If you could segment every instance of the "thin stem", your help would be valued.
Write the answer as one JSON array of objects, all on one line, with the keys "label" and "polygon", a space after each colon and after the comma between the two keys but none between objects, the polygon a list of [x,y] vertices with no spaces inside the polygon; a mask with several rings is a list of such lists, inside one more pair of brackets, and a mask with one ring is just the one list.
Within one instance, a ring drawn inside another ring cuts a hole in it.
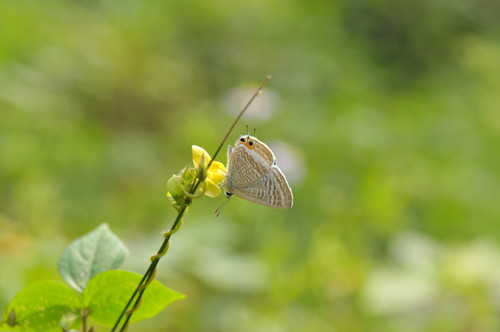
[{"label": "thin stem", "polygon": [[[188,195],[182,207],[180,207],[178,214],[171,227],[168,231],[164,233],[164,239],[156,255],[152,256],[150,265],[144,274],[136,288],[118,318],[111,331],[114,332],[124,317],[126,316],[122,325],[119,331],[121,332],[127,330],[132,315],[138,308],[146,287],[154,280],[156,269],[160,259],[167,252],[170,238],[180,228],[182,218],[192,201],[191,197]],[[269,74],[261,83],[258,88],[241,111],[233,122],[217,149],[213,155],[207,166],[207,170],[209,168],[219,153],[237,123],[246,111],[255,98],[261,93],[264,86],[271,78]],[[199,179],[196,179],[188,192],[191,196],[195,194],[197,190],[202,183]],[[131,305],[133,301],[134,303],[130,310],[128,309]]]},{"label": "thin stem", "polygon": [[267,75],[252,96],[238,115],[232,124],[221,142],[216,151],[213,155],[210,161],[207,166],[207,170],[209,168],[217,156],[224,145],[229,136],[240,119],[246,111],[255,98],[260,94],[261,94],[263,88],[272,77],[271,75]]},{"label": "thin stem", "polygon": [[88,309],[86,308],[84,308],[82,312],[82,328],[83,332],[87,332],[87,325]]},{"label": "thin stem", "polygon": [[[141,290],[142,286],[145,285],[150,278],[158,263],[163,253],[167,247],[171,234],[165,236],[164,240],[157,253],[156,258],[152,260],[150,265],[124,308],[121,313],[111,331],[115,331],[123,317],[126,313],[131,304],[136,296]],[[182,217],[187,209],[187,206],[183,206],[180,210],[170,230],[175,229],[179,224]],[[123,328],[127,326],[132,315],[130,312],[127,316],[123,325],[120,331],[124,331]],[[193,192],[197,189],[193,187],[191,192]],[[143,289],[139,296],[142,297]],[[137,299],[135,303],[138,303]]]},{"label": "thin stem", "polygon": [[[143,294],[146,288],[145,286],[151,282],[157,265],[162,256],[165,254],[171,235],[177,230],[183,215],[187,209],[187,206],[183,206],[180,210],[172,226],[165,237],[163,242],[153,260],[152,260],[150,265],[130,299],[120,315],[115,325],[111,331],[115,331],[115,330],[123,316],[126,315],[125,319],[119,331],[126,331],[130,320],[134,311],[137,309]],[[131,303],[134,299],[137,295],[135,302],[131,310],[127,311]],[[193,192],[196,190],[197,186],[192,188],[195,190]],[[176,230],[173,232],[171,231]]]}]

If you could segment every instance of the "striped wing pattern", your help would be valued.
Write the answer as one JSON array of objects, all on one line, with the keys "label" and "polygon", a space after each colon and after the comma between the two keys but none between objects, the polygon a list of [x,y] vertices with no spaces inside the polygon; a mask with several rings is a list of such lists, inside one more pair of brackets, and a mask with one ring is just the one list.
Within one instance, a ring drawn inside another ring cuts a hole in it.
[{"label": "striped wing pattern", "polygon": [[281,171],[278,166],[274,165],[267,174],[250,185],[245,187],[237,187],[233,188],[232,193],[242,198],[259,204],[276,208],[290,208],[293,204],[293,195],[291,190],[284,175]]},{"label": "striped wing pattern", "polygon": [[227,173],[225,181],[225,186],[228,192],[242,198],[259,204],[276,208],[290,208],[293,204],[293,195],[291,190],[283,173],[276,164],[276,160],[274,155],[268,146],[255,138],[250,138],[256,142],[252,151],[244,145],[236,143],[236,148],[229,147],[228,152],[228,162]]},{"label": "striped wing pattern", "polygon": [[266,174],[272,166],[272,163],[256,154],[250,154],[247,148],[243,145],[238,145],[232,152],[229,159],[229,164],[227,169],[228,175],[228,180],[231,186],[245,186],[250,184],[257,180]]}]

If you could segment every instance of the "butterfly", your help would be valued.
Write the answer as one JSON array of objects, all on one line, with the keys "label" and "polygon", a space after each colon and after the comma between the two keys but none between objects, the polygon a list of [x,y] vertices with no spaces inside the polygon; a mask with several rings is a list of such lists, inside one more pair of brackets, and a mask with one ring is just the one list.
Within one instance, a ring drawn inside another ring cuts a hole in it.
[{"label": "butterfly", "polygon": [[224,184],[226,191],[226,197],[230,198],[233,195],[255,203],[276,208],[290,208],[293,204],[293,196],[292,191],[284,175],[276,163],[276,159],[273,153],[269,147],[255,137],[248,135],[242,135],[236,142],[234,147],[228,146],[228,156],[227,173],[224,180]]}]

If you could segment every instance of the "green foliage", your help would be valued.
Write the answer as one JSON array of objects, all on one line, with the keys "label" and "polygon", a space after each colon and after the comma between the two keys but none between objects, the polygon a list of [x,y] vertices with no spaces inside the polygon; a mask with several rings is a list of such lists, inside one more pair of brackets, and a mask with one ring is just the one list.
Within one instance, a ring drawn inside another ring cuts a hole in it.
[{"label": "green foliage", "polygon": [[122,265],[127,255],[127,251],[124,245],[118,237],[111,232],[107,224],[103,224],[95,230],[71,243],[63,253],[59,261],[58,268],[60,274],[71,287],[81,293],[90,279],[100,273],[106,271],[117,268]]},{"label": "green foliage", "polygon": [[[21,331],[33,332],[40,331],[61,331],[61,324],[65,316],[77,316],[81,313],[82,307],[79,295],[66,285],[57,281],[43,280],[34,283],[24,288],[17,294],[9,305],[4,316],[4,321]],[[14,319],[8,317],[14,315]],[[63,326],[67,328],[72,326]]]},{"label": "green foliage", "polygon": [[[135,273],[124,271],[108,271],[98,275],[91,280],[85,289],[83,296],[83,300],[84,306],[90,310],[91,317],[98,322],[106,326],[112,326],[124,307],[133,291],[138,284],[142,276]],[[134,322],[155,316],[169,304],[185,297],[183,294],[171,290],[164,286],[159,282],[155,280],[148,287],[144,293],[140,308],[136,311],[132,317],[131,322]]]},{"label": "green foliage", "polygon": [[[48,280],[40,281],[31,284],[19,291],[7,308],[3,318],[3,327],[7,329],[14,328],[18,331],[26,332],[47,331],[59,331],[79,325],[88,317],[106,326],[113,325],[142,276],[131,272],[123,271],[108,271],[120,266],[124,259],[127,251],[120,239],[112,233],[106,224],[102,224],[95,230],[71,243],[64,252],[59,263],[59,271],[66,281],[74,290],[62,283]],[[157,281],[153,281],[145,292],[139,309],[132,318],[132,322],[143,320],[154,316],[172,302],[182,299],[184,295],[169,289]]]}]

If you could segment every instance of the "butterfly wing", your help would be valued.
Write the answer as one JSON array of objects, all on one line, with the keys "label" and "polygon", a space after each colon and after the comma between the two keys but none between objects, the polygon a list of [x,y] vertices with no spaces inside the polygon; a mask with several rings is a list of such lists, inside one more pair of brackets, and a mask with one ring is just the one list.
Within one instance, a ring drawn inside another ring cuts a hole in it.
[{"label": "butterfly wing", "polygon": [[290,187],[284,175],[277,165],[273,165],[265,175],[247,186],[236,186],[230,191],[237,196],[255,203],[276,208],[290,208],[293,204],[293,195]]},{"label": "butterfly wing", "polygon": [[237,145],[234,149],[230,147],[228,150],[228,163],[226,181],[226,187],[231,191],[233,187],[245,187],[261,178],[266,174],[267,174],[272,166],[272,162],[242,145]]}]

